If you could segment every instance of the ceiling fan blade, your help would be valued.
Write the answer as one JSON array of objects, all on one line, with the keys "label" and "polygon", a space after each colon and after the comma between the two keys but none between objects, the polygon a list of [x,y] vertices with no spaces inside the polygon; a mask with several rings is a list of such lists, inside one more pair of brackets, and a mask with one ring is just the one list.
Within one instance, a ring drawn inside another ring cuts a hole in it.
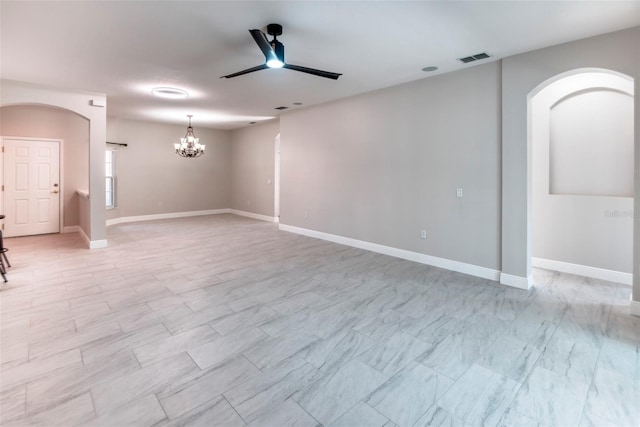
[{"label": "ceiling fan blade", "polygon": [[336,73],[325,71],[304,67],[291,64],[285,64],[284,67],[285,68],[310,74],[317,76],[328,78],[336,80],[343,74],[339,73]]},{"label": "ceiling fan blade", "polygon": [[246,74],[257,71],[262,70],[270,68],[265,65],[267,64],[263,64],[258,66],[247,69],[231,74],[219,77],[222,78],[231,78]]},{"label": "ceiling fan blade", "polygon": [[278,60],[277,56],[271,45],[262,31],[257,29],[249,30],[254,40],[261,50],[265,56],[266,62],[272,60]]}]

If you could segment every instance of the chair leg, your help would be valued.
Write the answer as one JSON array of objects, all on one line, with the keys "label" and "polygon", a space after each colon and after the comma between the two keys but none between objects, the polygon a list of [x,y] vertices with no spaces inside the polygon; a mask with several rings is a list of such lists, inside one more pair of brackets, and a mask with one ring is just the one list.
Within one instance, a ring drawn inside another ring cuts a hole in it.
[{"label": "chair leg", "polygon": [[5,283],[9,281],[8,280],[6,276],[6,270],[3,261],[2,262],[2,257],[0,257],[0,274],[4,280]]},{"label": "chair leg", "polygon": [[2,252],[1,254],[5,261],[6,261],[7,267],[11,267],[11,265],[6,255],[6,252]]}]

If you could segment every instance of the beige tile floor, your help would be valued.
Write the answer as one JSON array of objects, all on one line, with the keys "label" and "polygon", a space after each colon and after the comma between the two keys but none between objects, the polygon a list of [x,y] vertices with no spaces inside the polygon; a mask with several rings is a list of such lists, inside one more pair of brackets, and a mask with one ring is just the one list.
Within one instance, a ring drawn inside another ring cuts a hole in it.
[{"label": "beige tile floor", "polygon": [[628,316],[629,286],[536,270],[534,289],[528,292],[507,288],[489,281],[276,230],[276,225],[229,215],[213,216],[117,225],[108,229],[109,249],[88,251],[77,234],[6,239],[12,267],[0,293],[1,323],[0,422],[3,426],[32,425],[60,426],[89,425],[360,426],[397,426],[449,425],[640,426],[640,318]]}]

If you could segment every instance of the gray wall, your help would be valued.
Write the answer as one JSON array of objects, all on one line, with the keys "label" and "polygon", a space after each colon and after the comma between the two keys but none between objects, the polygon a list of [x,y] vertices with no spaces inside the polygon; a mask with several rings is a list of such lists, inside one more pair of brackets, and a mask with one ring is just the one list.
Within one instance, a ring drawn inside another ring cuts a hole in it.
[{"label": "gray wall", "polygon": [[[561,73],[584,67],[603,68],[620,72],[635,78],[636,94],[640,77],[640,28],[635,28],[547,48],[507,58],[502,61],[502,219],[502,271],[508,274],[524,278],[530,275],[531,247],[531,202],[528,198],[530,183],[528,172],[527,115],[527,95],[545,81]],[[639,136],[637,131],[635,137],[635,153],[639,151]],[[635,116],[636,126],[640,119],[640,112],[636,107]],[[640,245],[637,241],[640,237],[636,226],[635,232],[635,245]],[[634,257],[636,269],[640,255],[636,250]],[[640,298],[640,282],[637,287],[636,299]],[[634,191],[637,199],[640,189],[637,184]]]},{"label": "gray wall", "polygon": [[[67,227],[80,225],[79,197],[76,193],[77,189],[89,190],[89,120],[73,112],[55,107],[27,105],[9,106],[0,108],[0,135],[5,136],[47,138],[64,140],[61,174],[64,181],[63,186],[63,198],[64,210],[63,225]],[[83,228],[87,233],[90,224],[85,223]]]},{"label": "gray wall", "polygon": [[274,217],[274,140],[279,132],[279,123],[276,119],[268,122],[254,125],[237,130],[231,131],[231,157],[232,161],[231,174],[231,209],[249,212]]},{"label": "gray wall", "polygon": [[[500,63],[489,63],[462,71],[434,77],[318,106],[283,114],[280,119],[281,141],[281,223],[348,237],[494,269],[500,269]],[[456,198],[456,187],[464,188],[464,198]],[[427,230],[427,240],[420,239],[421,229]]]},{"label": "gray wall", "polygon": [[90,215],[90,200],[83,197],[78,197],[79,213],[79,225],[82,230],[85,231],[90,229],[91,218]]},{"label": "gray wall", "polygon": [[206,147],[205,155],[196,159],[183,158],[176,155],[173,146],[186,133],[186,120],[185,126],[109,118],[107,125],[107,141],[127,143],[129,147],[117,149],[117,199],[118,207],[107,212],[107,219],[132,216],[229,208],[230,202],[231,152],[229,132],[225,131],[200,128],[194,123],[195,134]]},{"label": "gray wall", "polygon": [[[543,82],[563,72],[585,67],[605,68],[635,77],[636,93],[640,93],[640,28],[636,28],[505,58],[501,63],[491,63],[327,104],[286,113],[281,117],[282,151],[281,221],[287,224],[331,233],[496,269],[524,279],[530,273],[530,214],[527,130],[527,95]],[[184,127],[139,122],[110,120],[108,139],[132,144],[119,152],[120,207],[108,215],[114,217],[232,207],[252,190],[261,195],[262,178],[234,188],[232,177],[252,160],[238,161],[234,170],[230,132],[197,129],[197,134],[207,145],[207,155],[200,159],[181,159],[174,155],[172,145],[185,131]],[[634,214],[634,300],[640,302],[640,215]],[[635,165],[640,164],[640,106],[635,96]],[[640,173],[636,166],[634,196],[640,196]],[[252,146],[254,136],[248,134],[236,137]],[[464,188],[464,198],[455,198],[455,187]],[[429,234],[425,241],[418,237],[422,228]],[[256,158],[269,159],[268,152]]]}]

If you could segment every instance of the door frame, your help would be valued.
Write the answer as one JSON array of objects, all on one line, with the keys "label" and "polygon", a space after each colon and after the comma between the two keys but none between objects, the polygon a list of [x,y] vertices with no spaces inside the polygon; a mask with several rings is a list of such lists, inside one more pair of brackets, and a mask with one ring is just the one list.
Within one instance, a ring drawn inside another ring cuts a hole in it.
[{"label": "door frame", "polygon": [[280,149],[281,143],[281,135],[279,132],[274,139],[274,212],[275,222],[279,223],[280,213],[280,185],[281,179],[280,175],[281,165]]},{"label": "door frame", "polygon": [[[5,159],[4,154],[5,140],[41,141],[54,142],[59,142],[59,185],[60,189],[59,206],[59,233],[64,233],[64,162],[64,140],[57,138],[24,137],[23,137],[0,136],[0,185],[4,186]],[[0,198],[0,212],[4,212],[5,198],[4,188],[2,186],[2,195]]]}]

